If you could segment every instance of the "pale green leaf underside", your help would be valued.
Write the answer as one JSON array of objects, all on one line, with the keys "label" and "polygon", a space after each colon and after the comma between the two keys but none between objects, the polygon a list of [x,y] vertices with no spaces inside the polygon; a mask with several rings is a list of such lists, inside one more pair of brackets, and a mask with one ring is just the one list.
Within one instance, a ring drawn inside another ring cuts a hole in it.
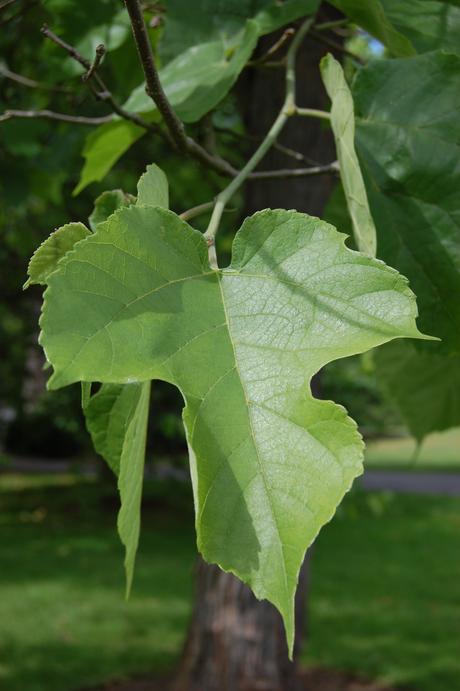
[{"label": "pale green leaf underside", "polygon": [[415,300],[404,278],[383,264],[345,248],[344,237],[326,223],[294,211],[263,211],[247,220],[235,238],[232,266],[219,272],[209,268],[205,238],[168,210],[138,206],[121,209],[88,240],[79,244],[59,272],[52,275],[45,295],[41,341],[55,371],[49,383],[53,389],[79,380],[125,383],[161,379],[177,385],[185,399],[184,421],[189,445],[195,501],[198,545],[205,558],[236,574],[251,586],[258,598],[268,598],[283,614],[290,647],[293,639],[293,600],[298,573],[306,549],[362,469],[362,440],[342,407],[312,398],[309,385],[312,375],[329,361],[363,351],[400,336],[417,337]]},{"label": "pale green leaf underside", "polygon": [[374,356],[377,379],[388,397],[398,408],[412,435],[419,441],[432,432],[445,430],[460,425],[460,355],[439,354],[437,346],[422,353],[414,347],[412,343],[399,341],[388,344],[376,351]]},{"label": "pale green leaf underside", "polygon": [[33,255],[29,263],[28,270],[28,279],[24,286],[26,288],[33,284],[46,284],[48,277],[56,268],[58,263],[68,250],[72,249],[75,243],[83,239],[89,235],[90,231],[81,223],[74,222],[66,224],[55,231],[40,245]]},{"label": "pale green leaf underside", "polygon": [[340,168],[340,173],[348,208],[352,222],[356,243],[359,250],[370,256],[375,256],[377,247],[376,231],[369,207],[362,174],[354,145],[355,127],[353,99],[340,64],[332,55],[328,54],[321,61],[320,66],[322,78],[328,94],[332,102],[331,115],[331,123],[334,134]]}]

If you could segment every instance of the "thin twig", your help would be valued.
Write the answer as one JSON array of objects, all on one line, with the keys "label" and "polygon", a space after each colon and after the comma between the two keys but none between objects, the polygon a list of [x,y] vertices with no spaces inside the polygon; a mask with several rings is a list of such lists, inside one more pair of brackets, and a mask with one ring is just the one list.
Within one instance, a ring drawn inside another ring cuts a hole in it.
[{"label": "thin twig", "polygon": [[0,3],[0,11],[1,11],[11,4],[12,4],[18,0],[2,0],[4,1]]},{"label": "thin twig", "polygon": [[133,33],[137,48],[141,61],[145,76],[146,84],[146,92],[153,101],[161,115],[178,149],[183,151],[187,150],[187,138],[183,124],[174,111],[164,91],[157,71],[149,37],[139,2],[136,0],[124,0],[130,19]]},{"label": "thin twig", "polygon": [[91,89],[91,81],[95,83],[98,89],[92,89],[95,97],[109,104],[114,112],[122,118],[133,123],[146,130],[167,138],[164,132],[155,124],[149,123],[137,114],[126,111],[115,99],[103,80],[99,75],[96,69],[92,69],[92,63],[79,53],[77,49],[64,41],[58,36],[45,24],[41,29],[41,33],[50,40],[63,49],[78,63],[85,68],[86,74],[92,70],[92,73],[87,82]]},{"label": "thin twig", "polygon": [[82,125],[93,126],[103,124],[113,120],[113,116],[109,115],[100,117],[95,117],[77,116],[46,110],[6,110],[4,113],[0,114],[0,123],[8,120],[21,118],[26,119],[44,119],[53,120]]},{"label": "thin twig", "polygon": [[247,65],[254,67],[259,66],[265,63],[289,41],[295,33],[295,30],[291,27],[285,30],[281,36],[262,56],[257,59],[248,62]]},{"label": "thin twig", "polygon": [[296,107],[295,114],[300,116],[330,120],[331,116],[330,112],[309,108]]},{"label": "thin twig", "polygon": [[106,52],[104,44],[99,44],[95,50],[95,56],[93,61],[88,70],[83,74],[82,79],[85,82],[89,80],[92,77],[99,66]]},{"label": "thin twig", "polygon": [[343,26],[349,23],[350,20],[347,18],[344,18],[335,20],[323,22],[319,24],[316,24],[311,28],[316,31],[322,31],[332,29]]},{"label": "thin twig", "polygon": [[282,169],[270,171],[257,171],[248,176],[248,180],[286,179],[289,178],[299,178],[325,174],[335,173],[339,172],[339,165],[337,160],[329,164],[314,166],[308,168],[288,169]]},{"label": "thin twig", "polygon": [[0,64],[0,75],[17,83],[28,88],[64,93],[69,94],[74,92],[72,90],[65,87],[47,84],[16,73],[12,71],[4,64]]},{"label": "thin twig", "polygon": [[312,30],[311,33],[311,37],[316,40],[351,58],[360,64],[364,66],[365,62],[361,57],[345,48],[343,45],[324,35],[320,32],[316,32]]},{"label": "thin twig", "polygon": [[295,68],[295,58],[302,41],[313,22],[313,17],[304,21],[295,36],[288,50],[286,64],[286,87],[284,103],[272,126],[264,139],[243,168],[234,179],[216,198],[214,209],[205,235],[209,249],[209,258],[212,267],[217,268],[217,259],[215,251],[215,238],[225,206],[233,195],[250,175],[274,143],[289,118],[296,113],[295,96],[296,81]]},{"label": "thin twig", "polygon": [[183,220],[187,221],[192,219],[212,209],[214,205],[213,201],[207,202],[196,206],[189,209],[178,215]]},{"label": "thin twig", "polygon": [[157,71],[147,30],[140,5],[138,0],[124,0],[127,9],[130,17],[133,33],[146,80],[146,92],[151,98],[161,115],[177,149],[188,153],[198,160],[222,174],[234,177],[238,173],[231,164],[219,157],[211,154],[185,133],[185,127],[174,111],[164,91]]}]

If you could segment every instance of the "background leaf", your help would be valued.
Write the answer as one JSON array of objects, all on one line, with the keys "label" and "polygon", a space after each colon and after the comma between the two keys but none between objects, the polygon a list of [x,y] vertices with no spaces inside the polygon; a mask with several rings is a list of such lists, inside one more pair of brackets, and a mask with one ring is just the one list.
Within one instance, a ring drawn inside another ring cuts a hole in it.
[{"label": "background leaf", "polygon": [[391,54],[398,57],[406,57],[414,54],[428,52],[441,48],[459,54],[460,46],[458,38],[460,33],[460,7],[457,0],[413,0],[402,2],[398,0],[343,0],[330,0],[332,4],[385,45]]},{"label": "background leaf", "polygon": [[93,211],[89,217],[89,223],[92,230],[95,231],[100,223],[105,222],[106,219],[119,208],[129,205],[135,201],[134,197],[125,193],[122,190],[118,189],[103,192],[95,201],[95,203]]},{"label": "background leaf", "polygon": [[398,408],[412,435],[420,442],[431,432],[444,430],[460,425],[460,356],[439,354],[434,343],[433,351],[421,352],[410,343],[401,341],[388,344],[377,350],[374,356],[378,381],[388,397]]},{"label": "background leaf", "polygon": [[459,353],[460,346],[460,195],[460,57],[440,52],[399,60],[379,60],[359,72],[353,88],[357,119],[357,150],[361,161],[370,205],[378,236],[378,255],[407,276],[418,298],[421,330],[441,338],[443,350]]},{"label": "background leaf", "polygon": [[360,352],[400,336],[417,337],[415,301],[405,279],[379,261],[349,251],[334,228],[314,218],[291,211],[266,211],[247,219],[235,239],[231,267],[217,272],[209,268],[205,238],[169,211],[151,207],[133,206],[121,210],[75,251],[59,272],[52,275],[45,295],[41,339],[55,370],[50,382],[52,389],[81,379],[117,383],[161,379],[177,385],[185,399],[184,421],[188,440],[195,499],[198,545],[205,558],[235,573],[252,587],[257,597],[271,600],[284,617],[290,650],[293,642],[293,601],[299,569],[307,548],[362,469],[362,442],[354,424],[339,405],[313,399],[308,385],[313,374],[329,361]]},{"label": "background leaf", "polygon": [[85,159],[79,182],[73,191],[73,195],[77,195],[91,183],[102,180],[108,172],[123,154],[145,133],[144,129],[128,121],[114,119],[114,121],[99,126],[88,135],[82,154]]}]

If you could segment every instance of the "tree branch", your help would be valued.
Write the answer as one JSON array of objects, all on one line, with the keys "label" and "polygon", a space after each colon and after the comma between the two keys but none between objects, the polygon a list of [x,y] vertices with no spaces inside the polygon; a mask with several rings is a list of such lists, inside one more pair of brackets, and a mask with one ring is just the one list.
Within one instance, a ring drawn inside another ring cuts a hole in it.
[{"label": "tree branch", "polygon": [[148,131],[154,132],[164,138],[167,135],[156,125],[148,122],[135,113],[128,112],[121,106],[117,102],[101,77],[100,77],[94,64],[81,55],[76,48],[67,43],[58,36],[45,24],[40,31],[44,36],[63,49],[77,62],[86,69],[83,78],[90,73],[86,80],[91,89],[93,80],[96,85],[97,89],[92,88],[93,93],[97,99],[107,102],[111,107],[113,111],[123,119],[127,120]]},{"label": "tree branch", "polygon": [[85,82],[89,80],[95,73],[101,62],[106,52],[104,44],[99,44],[96,48],[95,52],[95,56],[93,61],[90,67],[87,71],[82,77],[82,80]]},{"label": "tree branch", "polygon": [[28,88],[65,93],[69,94],[74,92],[72,90],[65,87],[47,84],[16,73],[12,71],[4,64],[0,64],[0,75],[17,83]]},{"label": "tree branch", "polygon": [[138,0],[124,0],[130,18],[133,34],[142,65],[145,76],[146,84],[146,92],[153,101],[167,126],[178,149],[186,151],[187,147],[187,139],[184,126],[174,111],[162,87],[156,67],[150,41],[140,5]]},{"label": "tree branch", "polygon": [[209,257],[211,266],[217,268],[217,259],[215,249],[215,238],[225,206],[233,195],[253,172],[254,169],[272,146],[289,118],[296,114],[295,95],[296,82],[295,67],[295,58],[302,41],[313,22],[313,17],[304,21],[295,36],[287,52],[286,67],[286,87],[284,103],[272,126],[259,146],[243,168],[234,179],[216,198],[214,209],[207,229],[204,235],[207,241],[209,249]]},{"label": "tree branch", "polygon": [[308,168],[288,169],[281,169],[270,171],[257,171],[249,175],[247,179],[252,180],[279,179],[308,177],[310,176],[335,173],[339,172],[339,165],[337,160],[329,164],[314,166]]},{"label": "tree branch", "polygon": [[0,122],[18,118],[29,119],[42,119],[55,120],[69,123],[92,126],[106,123],[113,120],[113,116],[109,115],[100,117],[95,117],[77,116],[46,110],[7,110],[2,114],[0,114]]},{"label": "tree branch", "polygon": [[212,155],[186,134],[184,125],[174,111],[162,87],[156,67],[150,41],[140,5],[138,0],[124,0],[131,21],[132,29],[145,77],[146,83],[146,91],[159,111],[177,149],[188,153],[217,172],[227,176],[236,176],[237,172],[229,163],[218,156]]}]

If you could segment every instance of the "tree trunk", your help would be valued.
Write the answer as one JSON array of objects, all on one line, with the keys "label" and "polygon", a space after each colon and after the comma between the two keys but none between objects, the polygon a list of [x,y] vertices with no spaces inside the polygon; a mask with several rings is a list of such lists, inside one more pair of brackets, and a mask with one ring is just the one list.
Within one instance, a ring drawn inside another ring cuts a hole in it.
[{"label": "tree trunk", "polygon": [[[174,691],[296,691],[299,687],[297,660],[305,630],[305,603],[308,591],[310,550],[301,571],[296,601],[296,636],[294,662],[289,662],[281,616],[270,603],[257,601],[248,588],[232,575],[200,560],[197,567],[197,579],[194,610]],[[331,176],[252,182],[246,186],[246,216],[264,208],[292,208],[320,216],[336,181]],[[284,96],[284,75],[281,69],[247,70],[240,84],[239,92],[247,133],[261,139],[270,127],[282,104]],[[317,120],[294,118],[287,125],[278,142],[300,153],[313,163],[329,163],[336,158],[334,142],[329,128]],[[321,57],[330,49],[314,39],[308,37],[298,54],[297,68],[298,106],[328,109],[328,99],[322,85],[318,67]],[[259,169],[305,167],[309,163],[296,161],[278,149],[271,149]],[[262,39],[258,50],[262,54],[275,42],[273,36]],[[335,19],[339,15],[331,8],[322,11],[321,20]],[[318,380],[311,385],[317,396]]]}]

